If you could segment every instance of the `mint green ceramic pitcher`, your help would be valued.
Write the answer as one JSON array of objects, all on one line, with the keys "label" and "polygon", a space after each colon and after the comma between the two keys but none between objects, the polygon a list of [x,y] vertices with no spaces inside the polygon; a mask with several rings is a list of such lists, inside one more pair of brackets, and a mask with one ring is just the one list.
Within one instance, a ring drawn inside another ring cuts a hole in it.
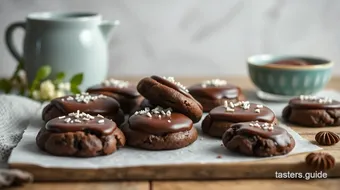
[{"label": "mint green ceramic pitcher", "polygon": [[[102,20],[101,15],[94,13],[64,13],[44,12],[42,13],[33,13],[28,15],[25,22],[18,22],[10,24],[6,31],[6,42],[9,50],[17,61],[24,60],[25,65],[25,69],[27,73],[28,82],[32,82],[38,69],[43,65],[50,65],[52,68],[52,77],[59,72],[65,72],[67,79],[75,74],[82,72],[84,75],[83,85],[80,87],[83,89],[94,84],[99,83],[107,77],[108,65],[108,44],[110,37],[111,30],[120,23],[117,21],[111,22]],[[17,49],[13,44],[13,31],[20,27],[26,31],[24,40],[23,55],[19,54]]]}]

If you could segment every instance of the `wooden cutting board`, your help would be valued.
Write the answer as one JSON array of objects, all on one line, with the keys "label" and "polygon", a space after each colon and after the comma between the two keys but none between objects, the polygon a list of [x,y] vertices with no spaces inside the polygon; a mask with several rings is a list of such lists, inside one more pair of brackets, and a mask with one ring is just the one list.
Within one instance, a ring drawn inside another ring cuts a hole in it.
[{"label": "wooden cutting board", "polygon": [[[11,168],[21,169],[30,172],[34,175],[36,181],[91,181],[114,180],[155,180],[174,179],[178,180],[189,179],[195,180],[202,179],[225,179],[248,178],[275,178],[275,172],[314,172],[313,170],[309,169],[305,163],[305,158],[307,154],[303,153],[303,154],[294,155],[283,158],[279,158],[268,160],[250,162],[244,163],[222,164],[191,164],[177,165],[155,166],[134,167],[126,168],[91,169],[71,169],[45,168],[33,165],[17,164],[10,164]],[[336,160],[336,164],[335,168],[327,172],[327,177],[340,177],[340,143],[336,144],[336,145],[323,147],[323,152],[327,152],[333,155]],[[314,135],[321,130],[299,127],[291,127],[303,137],[315,144]],[[340,134],[340,128],[336,128],[325,128],[322,130],[329,130]]]},{"label": "wooden cutting board", "polygon": [[[190,164],[174,165],[152,166],[121,168],[93,169],[75,169],[53,168],[45,168],[33,165],[19,164],[10,164],[10,168],[22,169],[32,173],[35,177],[35,181],[93,181],[116,180],[143,180],[186,179],[196,180],[203,179],[225,179],[248,178],[276,178],[276,172],[315,172],[305,165],[305,158],[307,154],[303,153],[282,158],[249,162],[226,164]],[[335,145],[323,147],[323,152],[327,152],[333,155],[336,160],[336,166],[331,170],[327,171],[327,177],[340,177],[340,143]],[[340,134],[340,127],[331,127],[319,129],[290,126],[304,138],[309,140],[313,143],[316,143],[314,139],[316,133],[322,130],[328,130]],[[248,79],[233,78],[228,80],[233,83],[239,84],[241,87],[249,89],[250,84]],[[330,86],[339,88],[339,79],[331,81]],[[188,79],[183,84],[190,84],[203,79]]]}]

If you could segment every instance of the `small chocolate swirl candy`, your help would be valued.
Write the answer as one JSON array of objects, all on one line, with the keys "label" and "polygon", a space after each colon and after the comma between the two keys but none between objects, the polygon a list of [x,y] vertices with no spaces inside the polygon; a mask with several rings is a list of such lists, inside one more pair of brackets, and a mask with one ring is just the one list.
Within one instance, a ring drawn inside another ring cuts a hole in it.
[{"label": "small chocolate swirl candy", "polygon": [[330,169],[334,168],[335,164],[335,158],[331,155],[327,153],[323,152],[315,152],[317,153],[312,153],[308,154],[305,160],[306,164],[313,169],[320,171],[330,170]]},{"label": "small chocolate swirl candy", "polygon": [[317,143],[318,142],[321,145],[325,145],[330,146],[335,144],[339,142],[340,141],[340,137],[337,134],[330,131],[322,131],[318,133],[315,135],[315,139]]}]

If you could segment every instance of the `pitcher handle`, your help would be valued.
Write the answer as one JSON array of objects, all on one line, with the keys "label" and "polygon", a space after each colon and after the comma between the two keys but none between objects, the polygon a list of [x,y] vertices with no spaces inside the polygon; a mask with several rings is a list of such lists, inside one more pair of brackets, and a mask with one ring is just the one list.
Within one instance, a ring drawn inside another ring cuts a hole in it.
[{"label": "pitcher handle", "polygon": [[26,26],[25,22],[17,22],[10,24],[7,28],[5,34],[5,38],[7,47],[14,58],[19,62],[21,62],[23,58],[22,55],[19,54],[18,50],[15,46],[13,42],[14,36],[13,37],[13,33],[17,28],[21,28],[25,30],[26,30]]}]

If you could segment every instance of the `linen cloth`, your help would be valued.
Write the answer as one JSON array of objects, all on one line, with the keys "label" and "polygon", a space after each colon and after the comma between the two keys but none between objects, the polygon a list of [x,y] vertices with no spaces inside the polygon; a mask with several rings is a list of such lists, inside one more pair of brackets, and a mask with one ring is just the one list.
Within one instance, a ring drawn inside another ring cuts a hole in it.
[{"label": "linen cloth", "polygon": [[7,161],[13,148],[16,146],[21,139],[23,134],[25,130],[29,124],[31,117],[34,116],[41,106],[41,103],[22,96],[12,95],[5,95],[1,94],[0,97],[0,187],[8,186],[14,184],[27,182],[32,181],[32,175],[26,172],[17,170],[11,170],[7,169]]}]

